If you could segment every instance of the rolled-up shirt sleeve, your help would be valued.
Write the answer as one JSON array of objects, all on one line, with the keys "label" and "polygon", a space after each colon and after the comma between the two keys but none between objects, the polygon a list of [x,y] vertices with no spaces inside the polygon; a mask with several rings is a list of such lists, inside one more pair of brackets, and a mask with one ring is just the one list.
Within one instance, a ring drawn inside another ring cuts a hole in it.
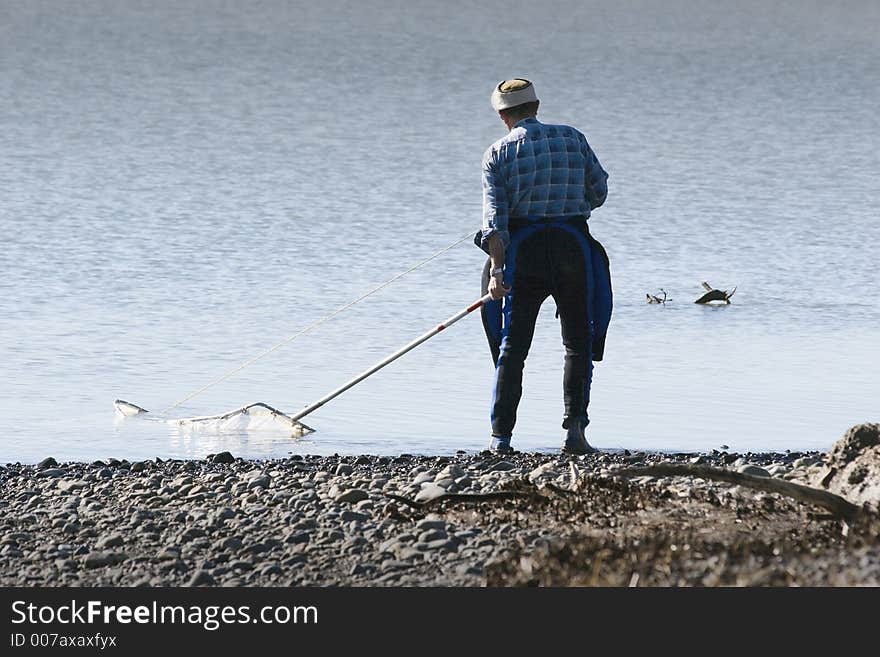
[{"label": "rolled-up shirt sleeve", "polygon": [[490,149],[483,155],[482,170],[482,230],[481,247],[486,251],[486,240],[494,234],[498,235],[506,249],[510,242],[508,226],[509,222],[509,204],[507,191],[499,171],[494,151]]}]

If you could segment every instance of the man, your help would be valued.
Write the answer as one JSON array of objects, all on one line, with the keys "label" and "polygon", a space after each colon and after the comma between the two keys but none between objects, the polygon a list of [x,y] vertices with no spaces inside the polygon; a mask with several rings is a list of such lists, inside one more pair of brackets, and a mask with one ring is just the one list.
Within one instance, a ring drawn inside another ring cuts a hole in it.
[{"label": "man", "polygon": [[565,348],[563,429],[567,429],[563,452],[580,455],[594,451],[585,438],[593,360],[601,360],[612,303],[608,258],[602,246],[591,237],[586,224],[592,210],[602,205],[607,197],[607,176],[583,134],[570,126],[542,124],[536,117],[539,104],[532,82],[522,79],[502,80],[492,93],[491,103],[510,132],[487,149],[482,164],[483,210],[482,229],[474,239],[490,256],[483,285],[495,301],[484,308],[483,319],[496,367],[491,417],[493,450],[511,452],[511,439],[522,390],[522,373],[542,302],[553,295],[562,325],[562,337]]}]

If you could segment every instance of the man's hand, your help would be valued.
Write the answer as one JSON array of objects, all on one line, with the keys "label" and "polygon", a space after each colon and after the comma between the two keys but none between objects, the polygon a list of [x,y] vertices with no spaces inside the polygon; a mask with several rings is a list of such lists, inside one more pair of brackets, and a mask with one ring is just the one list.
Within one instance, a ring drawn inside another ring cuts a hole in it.
[{"label": "man's hand", "polygon": [[491,274],[488,286],[488,291],[495,300],[502,298],[511,290],[504,285],[502,268],[504,267],[505,255],[505,249],[502,241],[496,232],[488,237],[487,246],[490,257],[490,266],[492,271],[497,273]]},{"label": "man's hand", "polygon": [[494,300],[500,299],[510,292],[510,288],[504,285],[503,274],[499,273],[491,277],[488,284],[488,291]]}]

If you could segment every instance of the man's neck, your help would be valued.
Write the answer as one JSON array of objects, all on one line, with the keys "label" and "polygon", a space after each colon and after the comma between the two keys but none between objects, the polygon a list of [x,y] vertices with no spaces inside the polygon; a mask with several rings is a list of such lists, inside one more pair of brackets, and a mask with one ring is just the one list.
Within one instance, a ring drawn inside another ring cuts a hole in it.
[{"label": "man's neck", "polygon": [[536,114],[532,114],[532,115],[510,119],[505,119],[505,124],[510,131],[520,123],[529,119],[536,119]]}]

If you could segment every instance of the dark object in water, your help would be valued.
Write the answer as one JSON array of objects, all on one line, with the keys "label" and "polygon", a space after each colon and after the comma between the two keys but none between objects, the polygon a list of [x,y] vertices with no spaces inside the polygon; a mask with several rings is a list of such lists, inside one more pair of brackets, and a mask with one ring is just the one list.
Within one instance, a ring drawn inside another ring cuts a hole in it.
[{"label": "dark object in water", "polygon": [[714,289],[713,287],[706,282],[702,282],[702,287],[708,291],[694,302],[698,304],[706,304],[715,301],[720,301],[726,304],[731,304],[730,299],[736,291],[736,287],[731,291]]},{"label": "dark object in water", "polygon": [[658,288],[662,294],[662,298],[658,296],[649,294],[646,293],[646,302],[649,304],[665,304],[667,300],[667,293],[662,288]]}]

